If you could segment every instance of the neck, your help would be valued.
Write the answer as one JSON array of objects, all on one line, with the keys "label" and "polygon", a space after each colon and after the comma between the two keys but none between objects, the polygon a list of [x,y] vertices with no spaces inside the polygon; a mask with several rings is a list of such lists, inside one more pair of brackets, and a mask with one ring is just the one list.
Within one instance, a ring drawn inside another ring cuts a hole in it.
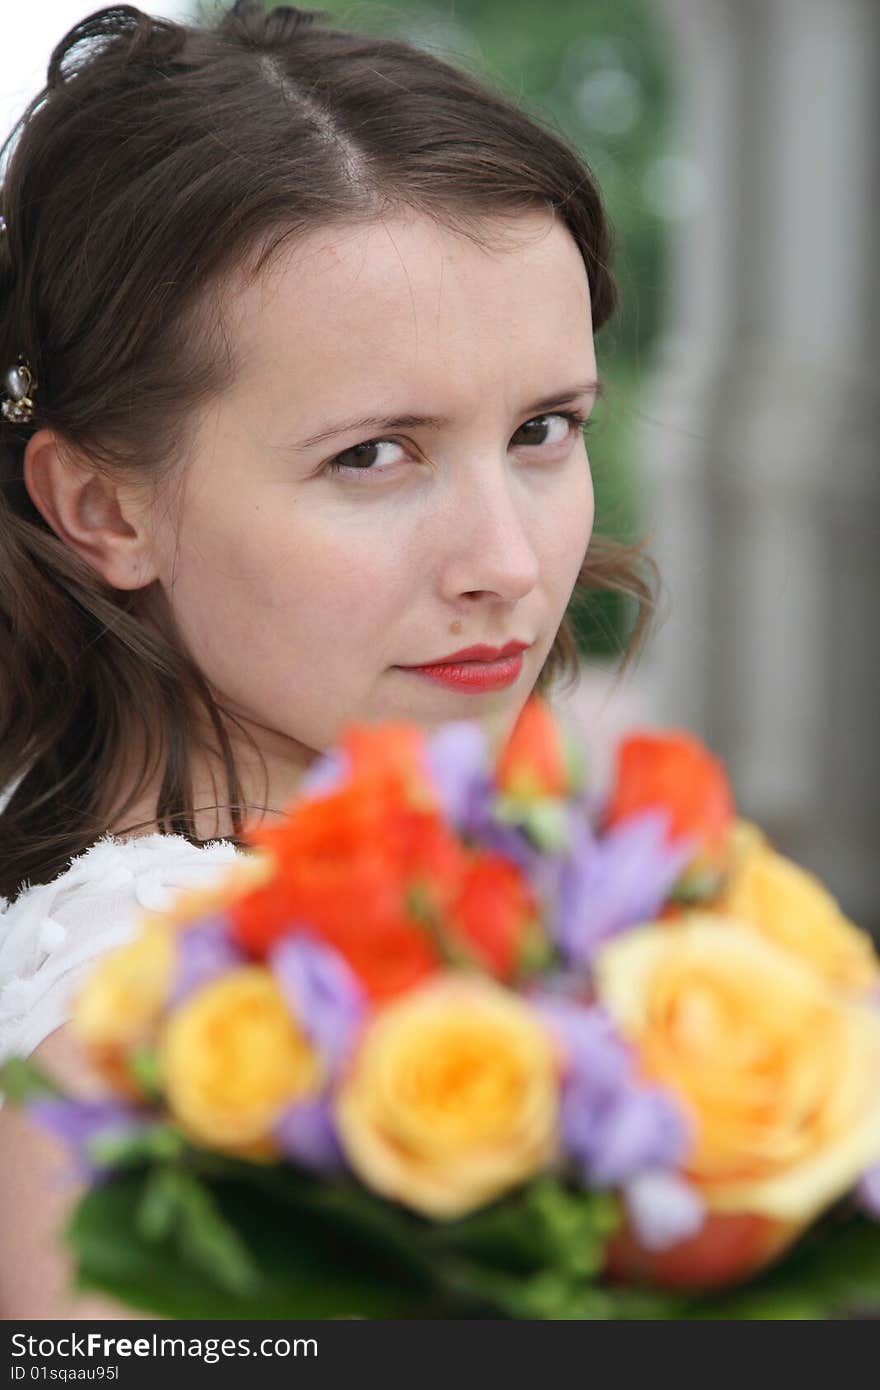
[{"label": "neck", "polygon": [[[233,742],[232,751],[242,791],[241,820],[244,825],[257,823],[280,815],[293,799],[304,774],[317,754],[296,744],[284,758],[279,757],[277,751],[258,745],[265,761],[265,772],[258,756],[247,741]],[[200,749],[191,755],[194,831],[197,838],[204,840],[230,838],[235,834],[224,765],[220,757]],[[162,778],[161,770],[140,793],[130,807],[124,809],[124,801],[135,789],[135,762],[124,792],[115,799],[108,826],[109,832],[119,838],[132,838],[159,832],[158,801]]]}]

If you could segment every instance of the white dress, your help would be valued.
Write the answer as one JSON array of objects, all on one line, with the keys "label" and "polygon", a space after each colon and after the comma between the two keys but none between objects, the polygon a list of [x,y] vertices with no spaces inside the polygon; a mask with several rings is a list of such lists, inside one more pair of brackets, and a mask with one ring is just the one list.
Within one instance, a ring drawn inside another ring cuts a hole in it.
[{"label": "white dress", "polygon": [[24,887],[10,903],[0,896],[0,1062],[13,1055],[25,1057],[70,1016],[70,999],[97,955],[130,939],[135,933],[141,909],[160,911],[170,906],[178,890],[208,886],[222,877],[229,865],[246,855],[230,841],[216,840],[199,847],[181,835],[154,834],[125,840],[105,835],[77,857],[52,882]]}]

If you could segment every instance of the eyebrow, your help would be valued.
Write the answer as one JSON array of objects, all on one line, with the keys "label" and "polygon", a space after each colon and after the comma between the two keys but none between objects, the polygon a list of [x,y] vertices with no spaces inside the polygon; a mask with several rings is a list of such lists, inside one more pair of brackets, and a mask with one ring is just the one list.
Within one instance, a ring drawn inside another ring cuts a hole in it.
[{"label": "eyebrow", "polygon": [[[406,414],[392,416],[363,416],[330,426],[285,447],[295,452],[303,452],[336,436],[355,431],[382,431],[419,428],[441,428],[451,423],[447,416]],[[576,384],[550,396],[523,407],[523,411],[533,413],[547,412],[569,403],[577,397],[588,394],[598,398],[602,395],[602,385],[599,380],[594,379]]]}]

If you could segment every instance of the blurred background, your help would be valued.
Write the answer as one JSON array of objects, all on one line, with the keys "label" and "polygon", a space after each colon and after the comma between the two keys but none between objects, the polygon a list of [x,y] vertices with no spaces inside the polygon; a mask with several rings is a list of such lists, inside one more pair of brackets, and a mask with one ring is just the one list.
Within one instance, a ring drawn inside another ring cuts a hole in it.
[{"label": "blurred background", "polygon": [[[585,733],[599,782],[607,775],[619,733],[637,724],[686,727],[703,737],[728,764],[740,813],[761,823],[778,847],[821,875],[851,917],[880,933],[880,510],[878,356],[880,273],[872,239],[880,191],[880,11],[877,0],[477,0],[401,0],[395,5],[327,1],[321,7],[346,27],[400,35],[482,75],[577,144],[600,183],[616,235],[621,312],[596,340],[607,395],[589,447],[597,500],[596,530],[631,539],[648,534],[665,583],[660,608],[644,657],[620,685],[612,678],[634,616],[626,603],[608,596],[575,613],[584,661],[582,680],[561,702]],[[41,0],[0,51],[0,124],[5,134],[42,81],[48,53],[67,28],[100,5],[88,0]],[[173,19],[194,14],[195,0],[161,0],[141,7]]]}]

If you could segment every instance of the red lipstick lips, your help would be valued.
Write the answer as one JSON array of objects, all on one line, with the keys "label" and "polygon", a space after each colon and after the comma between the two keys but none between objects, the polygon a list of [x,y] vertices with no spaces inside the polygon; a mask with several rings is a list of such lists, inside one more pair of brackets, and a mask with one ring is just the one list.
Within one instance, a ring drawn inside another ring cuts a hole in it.
[{"label": "red lipstick lips", "polygon": [[479,644],[465,648],[423,665],[399,668],[454,690],[467,693],[476,693],[505,688],[517,680],[522,668],[522,653],[531,644],[519,641],[511,641],[500,648]]}]

